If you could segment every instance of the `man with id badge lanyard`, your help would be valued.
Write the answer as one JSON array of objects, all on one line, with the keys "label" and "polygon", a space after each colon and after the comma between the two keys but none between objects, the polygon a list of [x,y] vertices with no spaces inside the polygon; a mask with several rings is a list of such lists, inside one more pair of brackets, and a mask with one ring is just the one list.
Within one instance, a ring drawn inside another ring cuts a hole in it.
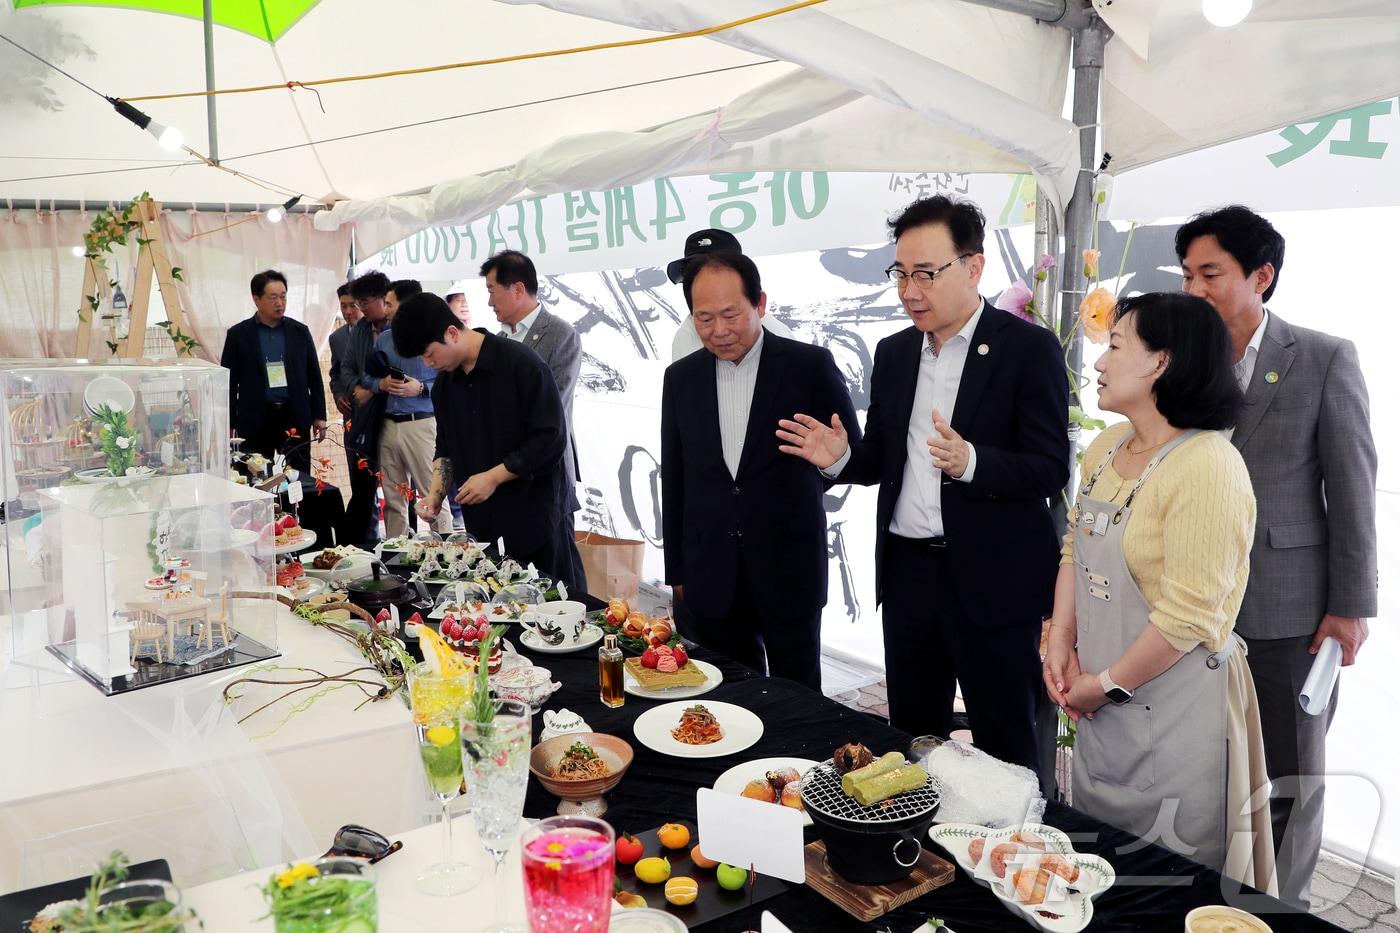
[{"label": "man with id badge lanyard", "polygon": [[243,450],[271,457],[286,450],[290,467],[310,471],[310,439],[323,440],[326,430],[325,394],[314,341],[306,325],[286,317],[287,279],[278,271],[268,270],[253,276],[250,286],[256,313],[228,329],[220,364],[230,371],[230,409],[236,434],[244,439]]}]

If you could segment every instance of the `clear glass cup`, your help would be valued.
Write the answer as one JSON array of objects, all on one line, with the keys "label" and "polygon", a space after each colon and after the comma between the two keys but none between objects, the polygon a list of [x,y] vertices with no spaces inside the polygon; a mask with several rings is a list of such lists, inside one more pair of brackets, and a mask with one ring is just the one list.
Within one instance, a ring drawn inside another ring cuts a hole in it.
[{"label": "clear glass cup", "polygon": [[586,816],[553,816],[525,829],[521,853],[527,919],[532,933],[552,933],[563,929],[573,933],[607,933],[613,900],[615,838],[613,828],[603,820]]},{"label": "clear glass cup", "polygon": [[459,727],[460,717],[472,695],[473,679],[470,673],[448,678],[437,674],[424,662],[408,672],[410,707],[413,713],[420,757],[431,793],[441,806],[441,824],[443,828],[443,853],[441,861],[430,866],[414,883],[418,892],[432,896],[450,896],[464,892],[480,882],[480,872],[453,857],[450,805],[459,792],[464,777]]},{"label": "clear glass cup", "polygon": [[[113,928],[132,933],[184,933],[186,921],[191,919],[191,913],[183,908],[181,891],[173,883],[158,879],[125,881],[106,889],[99,898],[98,921],[113,924]],[[117,913],[123,914],[123,921],[116,920]]]},{"label": "clear glass cup", "polygon": [[461,724],[463,760],[467,774],[468,796],[476,829],[483,846],[495,861],[496,909],[494,922],[480,929],[485,933],[525,933],[524,927],[505,923],[505,898],[502,890],[500,866],[519,832],[528,779],[528,764],[531,741],[531,714],[528,706],[516,700],[498,700],[493,703],[494,715],[489,724],[479,723],[465,715]]},{"label": "clear glass cup", "polygon": [[298,896],[274,898],[271,911],[277,933],[378,933],[378,907],[374,868],[365,861],[357,859],[333,857],[311,863],[317,871],[317,876],[295,882]]}]

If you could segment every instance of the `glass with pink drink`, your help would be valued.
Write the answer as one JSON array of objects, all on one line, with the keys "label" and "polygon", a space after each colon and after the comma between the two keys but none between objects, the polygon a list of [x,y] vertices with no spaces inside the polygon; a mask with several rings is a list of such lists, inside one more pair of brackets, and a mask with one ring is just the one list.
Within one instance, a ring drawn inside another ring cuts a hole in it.
[{"label": "glass with pink drink", "polygon": [[615,836],[612,827],[602,820],[584,816],[555,816],[540,821],[526,831],[522,850],[526,911],[532,933],[604,933],[608,929],[614,883]]}]

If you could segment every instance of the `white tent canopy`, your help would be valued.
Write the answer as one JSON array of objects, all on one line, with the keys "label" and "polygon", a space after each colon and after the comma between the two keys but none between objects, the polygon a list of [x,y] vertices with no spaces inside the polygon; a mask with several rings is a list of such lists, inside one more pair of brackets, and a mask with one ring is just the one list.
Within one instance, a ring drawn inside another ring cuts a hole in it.
[{"label": "white tent canopy", "polygon": [[[286,196],[257,183],[317,198],[334,193],[349,199],[317,221],[323,229],[356,220],[364,249],[375,249],[428,224],[468,221],[518,197],[568,190],[594,190],[651,177],[747,169],[1030,171],[1063,206],[1079,171],[1076,129],[1062,117],[1070,43],[1067,31],[963,0],[830,0],[823,4],[701,38],[404,77],[218,97],[219,149],[225,164],[259,181],[226,174],[185,157],[163,158],[153,139],[123,122],[102,99],[1,45],[0,198],[119,200],[147,188],[166,201],[277,203]],[[1119,171],[1400,92],[1400,11],[1391,0],[1340,0],[1320,11],[1312,0],[1257,0],[1249,20],[1225,31],[1206,24],[1198,0],[1095,1],[1101,15],[1116,32],[1104,55],[1103,144]],[[776,0],[547,0],[424,0],[395,8],[365,0],[322,0],[274,44],[225,28],[215,29],[216,84],[223,88],[300,81],[566,48],[711,26],[772,9]],[[64,6],[11,10],[0,0],[0,31],[113,97],[202,90],[204,83],[202,23],[134,10]],[[158,121],[183,128],[192,147],[207,152],[204,98],[138,103]]]}]

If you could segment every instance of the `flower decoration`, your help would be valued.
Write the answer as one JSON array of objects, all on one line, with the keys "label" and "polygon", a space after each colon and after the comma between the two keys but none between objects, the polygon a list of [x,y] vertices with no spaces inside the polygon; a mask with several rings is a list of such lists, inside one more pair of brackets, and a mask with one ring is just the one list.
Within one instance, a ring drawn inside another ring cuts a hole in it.
[{"label": "flower decoration", "polygon": [[1079,314],[1085,335],[1091,342],[1098,344],[1107,343],[1116,304],[1116,297],[1104,287],[1098,287],[1089,292],[1079,306]]},{"label": "flower decoration", "polygon": [[1099,263],[1101,255],[1101,251],[1097,249],[1092,248],[1083,250],[1082,255],[1085,279],[1097,280],[1099,276]]},{"label": "flower decoration", "polygon": [[302,880],[319,876],[320,872],[315,866],[307,863],[297,863],[276,876],[276,883],[279,888],[285,889]]},{"label": "flower decoration", "polygon": [[1028,321],[1034,320],[1033,315],[1026,310],[1028,305],[1033,301],[1033,294],[1022,279],[1017,279],[994,300],[994,307],[1014,314]]}]

